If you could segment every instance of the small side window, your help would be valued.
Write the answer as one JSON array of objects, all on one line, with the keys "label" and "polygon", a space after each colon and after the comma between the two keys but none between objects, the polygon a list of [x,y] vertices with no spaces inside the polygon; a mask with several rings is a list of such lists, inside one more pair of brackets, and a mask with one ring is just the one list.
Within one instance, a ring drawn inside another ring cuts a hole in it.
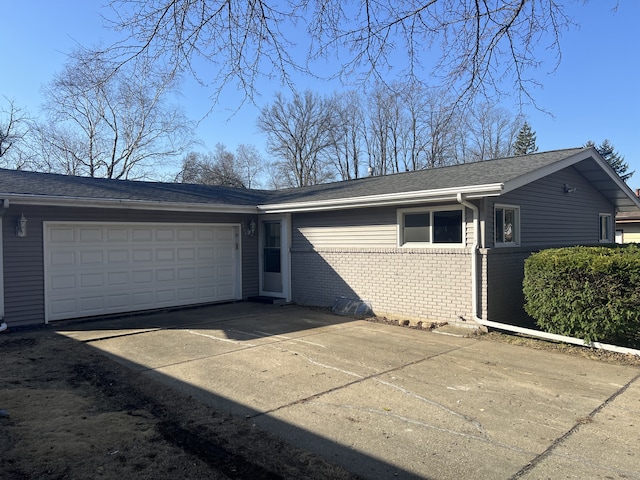
[{"label": "small side window", "polygon": [[505,206],[495,205],[495,221],[494,225],[495,233],[495,242],[496,246],[516,246],[520,244],[520,209],[516,206]]},{"label": "small side window", "polygon": [[599,217],[600,221],[599,234],[599,241],[602,243],[613,243],[612,228],[612,214],[600,214]]}]

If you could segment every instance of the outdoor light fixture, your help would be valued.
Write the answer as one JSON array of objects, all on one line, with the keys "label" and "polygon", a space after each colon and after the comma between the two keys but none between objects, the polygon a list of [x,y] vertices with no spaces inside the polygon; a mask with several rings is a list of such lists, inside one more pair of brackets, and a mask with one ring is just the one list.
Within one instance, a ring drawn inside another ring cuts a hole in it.
[{"label": "outdoor light fixture", "polygon": [[244,222],[242,224],[243,229],[246,236],[252,237],[255,236],[256,230],[256,222],[252,219],[249,223],[249,225],[245,227]]},{"label": "outdoor light fixture", "polygon": [[564,184],[564,190],[567,194],[575,192],[577,189],[577,187],[572,187],[567,184]]},{"label": "outdoor light fixture", "polygon": [[26,237],[27,235],[27,220],[24,216],[23,214],[22,214],[19,220],[18,225],[16,228],[16,235],[19,237]]}]

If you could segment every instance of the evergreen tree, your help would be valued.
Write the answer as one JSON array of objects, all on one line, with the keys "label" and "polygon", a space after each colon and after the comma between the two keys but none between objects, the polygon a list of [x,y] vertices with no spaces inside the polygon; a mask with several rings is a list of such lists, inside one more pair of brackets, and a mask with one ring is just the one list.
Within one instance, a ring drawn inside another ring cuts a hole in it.
[{"label": "evergreen tree", "polygon": [[594,147],[603,158],[603,159],[607,161],[622,180],[626,182],[636,172],[634,171],[627,173],[629,166],[624,160],[623,156],[616,152],[614,147],[607,138],[599,146],[590,140],[585,145],[585,147]]},{"label": "evergreen tree", "polygon": [[513,145],[513,151],[514,155],[524,155],[535,152],[539,149],[536,144],[536,133],[531,128],[529,124],[525,120],[524,124],[520,130],[515,141]]}]

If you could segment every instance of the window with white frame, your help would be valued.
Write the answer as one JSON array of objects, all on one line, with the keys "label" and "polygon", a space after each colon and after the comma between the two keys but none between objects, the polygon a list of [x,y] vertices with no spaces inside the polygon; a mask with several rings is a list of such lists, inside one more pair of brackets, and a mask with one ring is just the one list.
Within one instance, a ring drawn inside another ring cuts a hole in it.
[{"label": "window with white frame", "polygon": [[520,244],[520,208],[517,206],[499,205],[495,205],[494,210],[495,216],[494,220],[495,240],[495,246],[516,246]]},{"label": "window with white frame", "polygon": [[599,222],[599,241],[602,243],[613,243],[612,230],[612,214],[600,214],[599,217],[600,221]]},{"label": "window with white frame", "polygon": [[403,209],[398,211],[399,241],[399,246],[424,246],[445,244],[463,246],[463,212],[461,207],[439,207],[437,208],[419,208]]}]

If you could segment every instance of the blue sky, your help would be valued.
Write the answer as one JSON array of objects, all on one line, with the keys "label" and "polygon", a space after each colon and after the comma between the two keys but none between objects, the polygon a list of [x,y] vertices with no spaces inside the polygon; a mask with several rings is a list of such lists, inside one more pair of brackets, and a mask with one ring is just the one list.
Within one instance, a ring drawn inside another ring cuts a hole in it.
[{"label": "blue sky", "polygon": [[[553,72],[554,59],[550,56],[535,73],[535,79],[544,86],[533,91],[538,105],[554,116],[527,107],[524,112],[536,133],[539,151],[579,146],[590,139],[598,143],[606,138],[610,140],[636,173],[628,183],[633,189],[640,187],[640,64],[638,51],[640,47],[640,3],[636,0],[596,0],[584,1],[564,0],[568,13],[579,26],[563,34],[561,39],[562,61],[559,68]],[[77,45],[92,46],[100,43],[107,45],[115,38],[113,32],[104,29],[100,14],[105,0],[24,0],[4,2],[0,26],[0,43],[3,47],[0,80],[0,94],[14,100],[17,105],[36,115],[42,102],[41,89],[63,65],[66,54]],[[199,126],[197,135],[209,151],[219,141],[233,151],[239,143],[253,144],[263,151],[266,139],[256,131],[255,122],[260,106],[271,101],[275,92],[282,89],[278,83],[266,83],[260,86],[262,96],[257,99],[258,106],[247,105],[233,115],[240,98],[228,89],[221,102]],[[184,88],[180,101],[189,117],[195,120],[204,116],[211,108],[210,91],[190,84]],[[340,84],[308,80],[302,80],[298,90],[311,89],[325,94],[340,89]],[[515,111],[514,105],[504,104],[505,108]]]}]

